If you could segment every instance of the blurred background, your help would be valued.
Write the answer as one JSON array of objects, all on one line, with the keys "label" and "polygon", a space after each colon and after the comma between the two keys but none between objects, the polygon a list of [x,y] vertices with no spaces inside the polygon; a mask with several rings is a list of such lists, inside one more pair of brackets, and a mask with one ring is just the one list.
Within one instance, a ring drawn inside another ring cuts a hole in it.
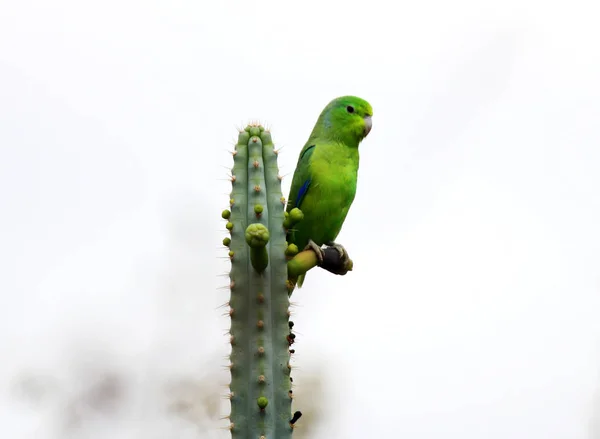
[{"label": "blurred background", "polygon": [[361,146],[358,192],[340,238],[354,260],[355,270],[343,278],[314,270],[294,296],[296,408],[304,413],[297,430],[299,438],[600,439],[600,101],[600,35],[592,1],[439,1],[401,2],[151,1],[21,1],[0,4],[0,436],[9,439],[225,438],[228,372],[226,368],[228,321],[217,307],[227,301],[227,253],[219,245],[226,232],[219,212],[228,205],[230,154],[239,127],[255,118],[270,126],[278,147],[286,194],[298,155],[323,107],[334,97],[351,93],[369,100],[374,107],[373,130]]}]

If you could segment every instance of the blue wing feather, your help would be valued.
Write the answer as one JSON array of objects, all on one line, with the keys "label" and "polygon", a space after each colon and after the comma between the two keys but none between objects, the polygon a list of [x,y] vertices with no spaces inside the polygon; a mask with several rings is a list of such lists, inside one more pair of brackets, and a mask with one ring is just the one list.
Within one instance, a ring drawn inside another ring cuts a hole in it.
[{"label": "blue wing feather", "polygon": [[310,179],[306,180],[299,190],[297,197],[295,201],[295,206],[299,208],[302,200],[304,196],[307,192],[310,185]]}]

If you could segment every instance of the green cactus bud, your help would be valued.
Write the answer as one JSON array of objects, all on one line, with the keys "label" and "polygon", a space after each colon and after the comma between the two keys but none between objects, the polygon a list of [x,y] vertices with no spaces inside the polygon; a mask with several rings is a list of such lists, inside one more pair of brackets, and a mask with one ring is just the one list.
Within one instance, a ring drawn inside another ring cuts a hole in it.
[{"label": "green cactus bud", "polygon": [[292,225],[293,225],[301,221],[304,217],[304,215],[301,210],[297,208],[293,208],[290,212],[289,217],[290,220]]},{"label": "green cactus bud", "polygon": [[248,226],[245,233],[246,242],[250,247],[251,264],[257,272],[263,272],[266,268],[268,264],[268,253],[266,246],[269,240],[269,231],[265,226],[259,223],[255,223]]},{"label": "green cactus bud", "polygon": [[231,214],[231,212],[230,211],[226,209],[225,211],[224,209],[221,215],[223,219],[229,219]]},{"label": "green cactus bud", "polygon": [[262,396],[257,399],[257,404],[261,410],[263,410],[267,407],[268,403],[268,399],[266,397]]},{"label": "green cactus bud", "polygon": [[257,204],[254,206],[254,210],[255,214],[260,215],[263,211],[263,206],[261,204]]},{"label": "green cactus bud", "polygon": [[231,241],[232,240],[228,237],[227,237],[223,239],[223,245],[227,247],[230,245]]},{"label": "green cactus bud", "polygon": [[232,222],[227,222],[226,227],[227,230],[231,231],[233,229],[233,225],[234,226]]},{"label": "green cactus bud", "polygon": [[298,252],[299,251],[297,246],[295,244],[292,244],[288,245],[285,252],[286,256],[291,257],[295,256]]}]

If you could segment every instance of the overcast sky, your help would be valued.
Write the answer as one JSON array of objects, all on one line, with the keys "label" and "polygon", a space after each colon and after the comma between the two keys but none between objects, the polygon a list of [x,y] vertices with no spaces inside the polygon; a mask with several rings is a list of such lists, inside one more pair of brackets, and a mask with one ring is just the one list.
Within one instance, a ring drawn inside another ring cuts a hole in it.
[{"label": "overcast sky", "polygon": [[591,431],[600,388],[600,33],[592,1],[305,1],[297,3],[269,1],[19,1],[0,4],[0,437],[12,439],[101,439],[223,438],[227,405],[219,396],[227,391],[225,319],[216,307],[227,300],[227,264],[219,244],[225,234],[219,211],[227,206],[229,154],[238,127],[253,118],[269,124],[280,153],[282,173],[293,174],[297,156],[322,108],[334,97],[351,93],[367,99],[374,107],[373,130],[362,146],[357,197],[339,239],[354,260],[355,270],[344,278],[314,271],[295,295],[297,408],[308,414],[298,423],[306,438],[508,439],[598,439]]}]

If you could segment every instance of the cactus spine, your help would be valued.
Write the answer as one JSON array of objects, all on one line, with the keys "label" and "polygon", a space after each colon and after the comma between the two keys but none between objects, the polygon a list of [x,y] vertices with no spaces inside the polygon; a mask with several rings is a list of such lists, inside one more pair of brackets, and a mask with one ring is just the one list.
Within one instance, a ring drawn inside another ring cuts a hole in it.
[{"label": "cactus spine", "polygon": [[277,155],[269,132],[259,125],[250,125],[239,133],[237,144],[233,153],[232,188],[230,199],[230,209],[223,212],[222,217],[228,221],[226,227],[230,233],[230,238],[225,238],[223,244],[229,247],[229,255],[231,260],[229,314],[231,318],[230,337],[231,342],[230,369],[231,374],[230,395],[231,406],[230,428],[233,439],[282,439],[291,438],[296,415],[291,414],[290,346],[294,337],[290,330],[293,325],[289,320],[289,291],[286,251],[290,255],[287,245],[284,214],[285,200],[282,195],[277,163]]}]

